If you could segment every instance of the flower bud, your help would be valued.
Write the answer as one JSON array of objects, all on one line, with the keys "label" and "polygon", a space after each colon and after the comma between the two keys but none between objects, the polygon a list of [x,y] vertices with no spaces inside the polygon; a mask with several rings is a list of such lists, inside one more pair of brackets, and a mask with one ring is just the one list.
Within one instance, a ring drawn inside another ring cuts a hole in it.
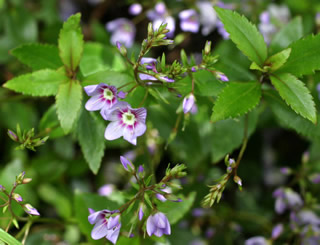
[{"label": "flower bud", "polygon": [[209,55],[211,51],[211,41],[207,41],[205,45],[204,52],[206,55]]},{"label": "flower bud", "polygon": [[40,216],[40,214],[33,206],[29,204],[25,204],[23,207],[26,213],[30,214],[31,215]]},{"label": "flower bud", "polygon": [[126,171],[130,172],[135,169],[134,168],[134,167],[132,163],[126,158],[122,156],[120,156],[120,160],[122,164]]},{"label": "flower bud", "polygon": [[242,186],[242,181],[239,176],[234,176],[234,182],[238,184],[240,186]]},{"label": "flower bud", "polygon": [[18,194],[17,193],[13,193],[12,196],[12,198],[18,202],[22,202],[23,201],[22,197]]},{"label": "flower bud", "polygon": [[116,42],[116,45],[118,49],[121,54],[121,55],[126,56],[127,56],[127,51],[126,47],[119,42]]},{"label": "flower bud", "polygon": [[24,178],[22,182],[22,184],[27,184],[31,182],[32,180],[32,178]]},{"label": "flower bud", "polygon": [[8,131],[8,135],[13,141],[18,142],[19,142],[19,138],[18,137],[13,131],[9,130]]}]

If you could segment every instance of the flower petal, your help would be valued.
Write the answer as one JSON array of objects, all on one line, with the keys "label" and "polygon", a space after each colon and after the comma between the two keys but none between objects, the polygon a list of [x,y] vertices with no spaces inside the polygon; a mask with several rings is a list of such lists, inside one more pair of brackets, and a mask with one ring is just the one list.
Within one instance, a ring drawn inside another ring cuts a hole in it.
[{"label": "flower petal", "polygon": [[91,233],[91,235],[92,239],[96,240],[100,239],[105,236],[107,235],[108,231],[107,227],[107,223],[105,219],[100,219],[95,225]]},{"label": "flower petal", "polygon": [[119,224],[119,221],[120,215],[118,215],[114,217],[110,217],[108,221],[107,227],[109,230],[112,229]]},{"label": "flower petal", "polygon": [[120,122],[114,121],[116,122],[112,122],[107,126],[104,137],[108,140],[114,140],[120,138],[122,136],[123,136],[124,127],[122,126]]},{"label": "flower petal", "polygon": [[89,86],[85,86],[84,89],[86,93],[88,96],[92,96],[94,93],[98,85],[87,85]]},{"label": "flower petal", "polygon": [[152,235],[156,230],[156,225],[154,224],[153,217],[154,216],[150,215],[147,220],[147,227],[146,225],[148,235],[151,236],[152,236]]},{"label": "flower petal", "polygon": [[95,95],[89,99],[85,105],[85,108],[89,111],[93,111],[100,110],[105,104],[106,106],[106,103],[103,97],[100,97],[102,96],[98,94],[96,95]]},{"label": "flower petal", "polygon": [[138,122],[135,127],[134,130],[134,137],[138,137],[144,134],[146,130],[146,128],[147,128],[145,124],[143,123]]},{"label": "flower petal", "polygon": [[120,225],[119,223],[115,230],[109,230],[106,236],[107,239],[114,244],[116,244],[120,231],[121,226],[121,222]]},{"label": "flower petal", "polygon": [[129,142],[130,143],[134,145],[138,144],[137,143],[137,140],[134,134],[134,133],[133,129],[128,128],[130,127],[125,127],[127,128],[124,128],[123,133],[123,138]]}]

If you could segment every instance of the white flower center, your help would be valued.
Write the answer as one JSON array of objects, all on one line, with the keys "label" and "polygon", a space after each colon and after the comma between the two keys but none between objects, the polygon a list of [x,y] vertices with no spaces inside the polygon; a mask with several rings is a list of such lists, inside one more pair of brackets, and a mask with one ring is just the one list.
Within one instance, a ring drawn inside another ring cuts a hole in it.
[{"label": "white flower center", "polygon": [[134,124],[136,120],[136,116],[130,111],[126,112],[122,114],[122,119],[125,124],[130,125],[134,125]]},{"label": "white flower center", "polygon": [[114,98],[114,94],[113,93],[109,88],[105,88],[104,91],[104,98],[108,100],[112,100]]}]

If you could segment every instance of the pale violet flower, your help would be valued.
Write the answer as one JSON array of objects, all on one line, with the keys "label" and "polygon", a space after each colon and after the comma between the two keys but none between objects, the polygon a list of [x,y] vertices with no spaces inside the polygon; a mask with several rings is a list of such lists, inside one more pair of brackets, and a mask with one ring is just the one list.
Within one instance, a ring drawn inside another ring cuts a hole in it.
[{"label": "pale violet flower", "polygon": [[111,243],[116,244],[118,237],[120,232],[121,224],[119,221],[120,217],[120,215],[112,216],[114,213],[118,213],[120,211],[116,210],[112,211],[107,210],[103,210],[95,212],[92,212],[92,210],[90,210],[90,215],[88,216],[88,220],[90,224],[95,225],[91,233],[91,235],[92,239],[97,240],[106,237]]},{"label": "pale violet flower", "polygon": [[213,7],[212,3],[211,3],[208,1],[201,1],[196,4],[200,12],[200,22],[202,26],[202,30],[201,31],[202,35],[206,36],[212,32],[215,28],[218,20],[217,15]]},{"label": "pale violet flower", "polygon": [[224,82],[228,82],[229,81],[228,77],[224,74],[220,72],[217,72],[216,75],[216,77],[220,80]]},{"label": "pale violet flower", "polygon": [[110,40],[113,45],[116,45],[117,41],[123,44],[128,48],[132,46],[134,41],[136,30],[136,29],[133,23],[129,20],[125,18],[119,18],[114,20],[107,23],[106,28],[109,32],[113,33],[111,35],[111,40]]},{"label": "pale violet flower", "polygon": [[138,137],[144,134],[146,130],[146,120],[147,112],[145,108],[141,108],[135,109],[131,108],[129,104],[125,102],[118,102],[111,113],[107,115],[106,120],[111,121],[107,127],[105,131],[105,138],[108,140],[114,140],[119,138],[123,136],[123,138],[135,146],[137,142],[137,137]]},{"label": "pale violet flower", "polygon": [[183,103],[183,110],[186,115],[194,106],[195,104],[195,98],[193,94],[190,94],[184,98]]},{"label": "pale violet flower", "polygon": [[167,218],[164,213],[160,212],[158,212],[153,215],[150,215],[147,220],[147,225],[146,227],[148,235],[151,236],[154,234],[155,236],[160,237],[164,234],[166,235],[170,235],[171,233],[171,229],[170,224]]},{"label": "pale violet flower", "polygon": [[126,171],[130,171],[130,170],[134,169],[134,167],[132,163],[126,158],[122,156],[120,156],[120,161]]},{"label": "pale violet flower", "polygon": [[116,87],[107,85],[108,84],[101,83],[98,85],[91,85],[84,87],[84,89],[88,96],[92,97],[86,102],[85,107],[88,111],[92,111],[101,110],[101,114],[106,121],[106,116],[110,113],[113,106],[118,102],[117,97],[117,91]]},{"label": "pale violet flower", "polygon": [[296,210],[302,207],[303,205],[303,201],[298,193],[294,192],[292,189],[288,188],[284,189],[283,188],[279,188],[273,192],[273,197],[277,198],[276,199],[275,204],[275,210],[278,214],[282,214],[287,209]]},{"label": "pale violet flower", "polygon": [[98,190],[98,194],[102,196],[107,196],[107,197],[111,195],[115,189],[115,186],[112,184],[108,184],[101,186]]},{"label": "pale violet flower", "polygon": [[264,237],[260,236],[255,236],[257,237],[253,237],[245,241],[245,245],[268,245],[267,241]]},{"label": "pale violet flower", "polygon": [[33,206],[29,204],[25,204],[23,207],[26,213],[31,214],[29,215],[40,216],[40,214]]},{"label": "pale violet flower", "polygon": [[183,11],[179,13],[180,23],[180,27],[183,31],[187,32],[191,32],[196,33],[199,31],[200,24],[199,20],[199,16],[197,12],[193,9],[186,9],[188,10],[183,10]]},{"label": "pale violet flower", "polygon": [[278,238],[282,233],[284,229],[283,224],[277,224],[277,225],[273,227],[272,231],[272,235],[271,235],[274,240]]},{"label": "pale violet flower", "polygon": [[154,30],[157,30],[160,26],[162,24],[167,24],[167,27],[166,27],[169,31],[166,35],[169,37],[173,37],[175,29],[175,21],[173,17],[169,15],[169,14],[164,3],[162,2],[158,2],[155,6],[153,10],[149,10],[147,13],[147,17],[151,20],[153,21],[153,26]]},{"label": "pale violet flower", "polygon": [[138,216],[140,221],[141,221],[144,215],[143,208],[142,204],[139,209]]},{"label": "pale violet flower", "polygon": [[133,3],[135,4],[131,4],[129,8],[129,13],[132,15],[139,15],[142,11],[142,5],[138,3]]}]

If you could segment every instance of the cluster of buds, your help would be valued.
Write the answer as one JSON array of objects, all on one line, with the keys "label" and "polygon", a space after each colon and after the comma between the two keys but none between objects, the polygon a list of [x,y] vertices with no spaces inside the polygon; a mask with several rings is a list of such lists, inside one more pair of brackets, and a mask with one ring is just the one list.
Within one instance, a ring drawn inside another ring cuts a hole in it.
[{"label": "cluster of buds", "polygon": [[180,185],[176,184],[173,180],[186,176],[186,168],[184,164],[177,165],[172,168],[168,167],[165,176],[157,184],[150,185],[151,177],[145,178],[145,171],[142,165],[136,168],[132,162],[123,156],[121,156],[120,161],[124,169],[132,175],[136,180],[139,186],[139,190],[130,201],[122,205],[119,209],[111,211],[106,209],[97,212],[89,208],[89,214],[88,219],[89,223],[95,225],[90,236],[96,240],[104,237],[114,244],[116,243],[120,232],[122,215],[126,215],[131,208],[135,206],[134,203],[138,202],[137,209],[130,222],[132,225],[129,236],[133,236],[133,227],[139,223],[140,223],[139,227],[143,227],[144,231],[150,236],[154,235],[158,237],[171,234],[171,227],[167,216],[162,212],[158,210],[157,205],[162,202],[170,201],[175,202],[181,202],[181,199],[172,194],[173,189],[181,189]]},{"label": "cluster of buds", "polygon": [[22,150],[26,148],[31,150],[35,151],[35,147],[38,147],[42,145],[48,140],[49,136],[43,137],[44,138],[36,137],[35,138],[34,128],[33,128],[28,131],[26,131],[22,132],[19,124],[17,124],[17,127],[16,132],[12,131],[13,130],[8,130],[8,136],[14,141],[20,144],[16,149],[20,149]]},{"label": "cluster of buds", "polygon": [[[19,228],[18,224],[17,219],[19,219],[13,212],[12,207],[11,209],[12,201],[14,201],[22,207],[26,213],[32,216],[39,216],[40,214],[31,204],[27,203],[24,202],[23,199],[20,194],[16,193],[15,191],[18,186],[21,185],[30,183],[33,180],[30,178],[25,178],[25,173],[24,171],[21,173],[17,176],[12,188],[10,192],[6,190],[5,186],[0,185],[0,192],[2,192],[6,197],[6,199],[4,198],[1,199],[6,202],[5,203],[0,205],[0,207],[3,207],[3,212],[6,212],[8,209],[10,212],[12,217],[11,220],[14,225],[18,228]],[[9,226],[11,223],[10,221]]]}]

